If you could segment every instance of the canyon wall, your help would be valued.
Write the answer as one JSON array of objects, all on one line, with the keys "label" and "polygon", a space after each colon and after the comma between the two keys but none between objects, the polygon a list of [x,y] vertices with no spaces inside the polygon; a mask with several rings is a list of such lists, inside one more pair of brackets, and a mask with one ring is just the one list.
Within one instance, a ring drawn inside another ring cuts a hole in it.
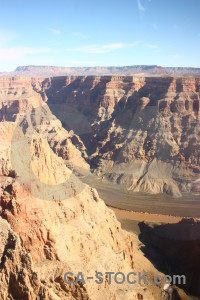
[{"label": "canyon wall", "polygon": [[184,67],[165,67],[154,65],[141,65],[123,66],[119,67],[115,66],[102,67],[98,66],[90,67],[68,67],[46,66],[38,66],[31,65],[27,66],[20,66],[16,68],[13,72],[1,73],[0,71],[0,76],[13,76],[34,77],[43,76],[41,77],[69,76],[73,75],[74,76],[87,76],[91,75],[94,76],[117,75],[121,75],[123,76],[140,74],[151,75],[176,75],[200,75],[200,68]]},{"label": "canyon wall", "polygon": [[[77,77],[73,76],[52,78],[22,78],[0,77],[0,204],[1,242],[0,246],[1,268],[0,276],[1,284],[0,299],[98,299],[153,299],[151,286],[146,289],[141,285],[134,285],[134,290],[127,285],[109,285],[106,277],[104,286],[98,286],[93,282],[69,286],[64,283],[64,273],[70,271],[75,274],[82,270],[88,277],[92,272],[121,271],[127,273],[134,269],[134,253],[131,235],[123,231],[113,212],[107,208],[94,189],[82,183],[77,176],[86,176],[92,172],[105,179],[116,182],[130,191],[144,191],[150,193],[165,192],[176,197],[186,191],[199,192],[199,101],[200,79],[192,77],[183,78],[165,77],[129,77],[115,76],[93,77]],[[161,291],[159,287],[155,287],[158,295]]]},{"label": "canyon wall", "polygon": [[46,95],[48,105],[53,113],[59,118],[65,128],[74,132],[83,143],[82,152],[94,173],[100,177],[118,183],[129,191],[153,193],[164,193],[178,197],[184,192],[199,193],[199,185],[195,182],[199,180],[200,164],[200,149],[199,145],[200,139],[199,105],[200,77],[158,77],[126,76],[80,77],[69,76],[46,79],[42,83],[42,90]]},{"label": "canyon wall", "polygon": [[186,280],[184,285],[182,281],[182,286],[186,292],[198,298],[199,300],[200,294],[200,276],[199,272],[200,264],[199,260],[200,242],[200,222],[192,219],[182,219],[179,223],[173,224],[165,224],[156,226],[152,228],[150,224],[138,223],[141,231],[139,238],[144,244],[143,252],[152,262],[152,248],[156,253],[157,259],[154,258],[155,265],[158,265],[163,271],[172,276],[174,274],[185,274]]},{"label": "canyon wall", "polygon": [[142,294],[147,300],[152,294],[151,290],[145,291],[138,283],[132,290],[126,282],[123,286],[115,284],[110,285],[105,275],[103,285],[98,285],[93,281],[87,281],[86,286],[80,281],[69,285],[64,282],[64,274],[71,271],[74,275],[70,279],[75,280],[78,272],[83,272],[85,278],[89,276],[94,276],[97,271],[104,274],[108,271],[118,272],[122,271],[126,274],[134,270],[134,262],[133,243],[131,235],[124,231],[111,210],[107,208],[94,189],[83,183],[75,176],[76,170],[80,176],[89,171],[89,165],[82,156],[80,151],[72,143],[73,138],[81,148],[82,143],[76,135],[65,130],[60,122],[51,112],[45,102],[46,98],[41,89],[43,82],[35,80],[5,78],[0,83],[1,120],[0,125],[0,195],[0,280],[1,284],[0,299],[30,299],[41,299],[56,300],[61,299],[78,300],[123,299],[140,299]]},{"label": "canyon wall", "polygon": [[[132,192],[143,192],[155,194],[166,193],[172,196],[179,197],[183,193],[190,193],[199,194],[200,150],[199,143],[200,136],[199,109],[200,77],[155,77],[133,76],[67,76],[69,77],[41,78],[14,78],[4,77],[0,78],[1,94],[1,103],[0,116],[1,120],[12,121],[29,110],[31,115],[31,121],[35,129],[47,138],[50,146],[56,154],[62,157],[70,168],[78,175],[89,175],[89,169],[101,178],[117,183]],[[43,108],[38,120],[33,116],[38,114],[37,110],[41,110],[41,103]]]}]

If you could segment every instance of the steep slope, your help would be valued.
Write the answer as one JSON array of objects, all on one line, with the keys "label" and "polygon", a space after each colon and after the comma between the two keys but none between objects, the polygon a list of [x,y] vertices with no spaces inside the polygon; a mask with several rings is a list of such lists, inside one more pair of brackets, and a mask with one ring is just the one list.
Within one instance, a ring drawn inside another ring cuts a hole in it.
[{"label": "steep slope", "polygon": [[63,158],[66,164],[75,174],[83,176],[89,174],[90,169],[101,178],[114,182],[131,192],[144,192],[153,194],[166,193],[172,196],[179,197],[183,193],[190,193],[199,194],[200,152],[199,142],[200,136],[199,105],[200,77],[155,77],[133,76],[92,76],[84,77],[69,76],[41,79],[35,78],[1,78],[0,84],[2,101],[0,115],[1,120],[15,121],[21,125],[24,131],[31,127],[48,140],[49,144],[55,153]]},{"label": "steep slope", "polygon": [[184,192],[198,191],[198,188],[194,187],[194,181],[199,179],[200,165],[200,151],[199,142],[200,132],[199,109],[200,77],[139,77],[106,76],[102,77],[63,77],[44,80],[43,89],[48,98],[47,102],[51,110],[62,122],[63,126],[74,131],[85,145],[89,163],[95,173],[101,177],[118,183],[130,191],[154,193],[165,193],[178,197]]},{"label": "steep slope", "polygon": [[[0,158],[0,252],[0,280],[1,284],[0,299],[48,299],[52,300],[65,299],[95,300],[106,299],[143,299],[156,299],[155,293],[151,288],[147,290],[138,284],[134,285],[134,290],[126,283],[122,285],[108,284],[108,278],[104,275],[104,285],[98,285],[93,281],[87,281],[85,286],[81,283],[68,285],[64,281],[64,273],[72,272],[74,281],[78,272],[82,272],[85,278],[89,276],[94,276],[96,271],[104,273],[108,271],[117,272],[122,271],[126,274],[134,270],[134,261],[133,244],[131,235],[123,231],[113,212],[107,208],[94,189],[82,183],[66,166],[74,152],[83,168],[88,166],[78,150],[71,143],[71,148],[67,150],[69,154],[64,160],[56,154],[56,147],[51,145],[54,137],[62,145],[60,130],[65,133],[65,139],[70,141],[75,136],[72,131],[71,135],[61,127],[61,123],[53,116],[44,102],[45,98],[43,94],[36,92],[36,85],[41,85],[40,81],[16,79],[4,79],[2,84],[1,93],[1,102],[0,143],[1,147]],[[160,288],[154,286],[157,295],[160,295]],[[52,137],[52,131],[56,134]]]},{"label": "steep slope", "polygon": [[[84,147],[76,135],[72,132],[68,132],[63,128],[61,123],[51,112],[49,108],[45,103],[46,99],[46,95],[41,92],[40,79],[10,78],[1,78],[0,83],[0,121],[15,122],[16,125],[22,127],[24,133],[27,129],[35,131],[48,140],[49,144],[56,154],[64,159],[67,166],[74,170],[74,173],[81,175],[89,174],[90,168],[77,148],[84,149]],[[72,145],[72,140],[76,142],[76,147]]]},{"label": "steep slope", "polygon": [[[86,275],[97,270],[104,272],[108,269],[129,271],[133,266],[133,248],[130,235],[121,230],[120,225],[116,220],[114,213],[105,207],[104,203],[99,198],[95,190],[81,183],[66,167],[62,159],[57,157],[49,147],[48,143],[36,133],[31,142],[29,155],[25,146],[27,137],[22,133],[14,143],[22,146],[17,153],[11,153],[11,167],[16,167],[17,177],[13,178],[1,174],[1,203],[0,207],[1,237],[1,299],[35,299],[39,297],[43,299],[99,299],[116,297],[118,293],[117,287],[107,287],[106,292],[104,288],[97,289],[95,283],[87,284],[87,287],[78,286],[69,286],[64,283],[64,272],[71,271],[77,274],[80,270]],[[127,297],[133,297],[134,293],[124,287],[124,292]],[[31,167],[28,161],[31,156]],[[16,148],[11,147],[11,152]],[[6,125],[2,122],[1,126]]]},{"label": "steep slope", "polygon": [[173,224],[165,224],[156,226],[152,228],[150,224],[139,223],[141,233],[139,237],[141,241],[145,244],[143,251],[149,259],[151,255],[150,248],[155,250],[158,257],[157,262],[155,259],[155,266],[159,265],[160,269],[164,269],[166,273],[173,274],[184,274],[187,279],[185,285],[182,285],[185,291],[199,299],[200,295],[200,276],[199,272],[200,264],[199,258],[200,244],[200,222],[196,220],[190,219],[182,219],[179,223]]}]

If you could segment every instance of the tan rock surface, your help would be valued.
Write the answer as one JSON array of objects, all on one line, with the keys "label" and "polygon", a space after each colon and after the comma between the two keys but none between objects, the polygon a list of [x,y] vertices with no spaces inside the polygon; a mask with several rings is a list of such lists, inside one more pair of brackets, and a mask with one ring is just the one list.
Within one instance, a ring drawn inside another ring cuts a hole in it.
[{"label": "tan rock surface", "polygon": [[[87,175],[90,171],[90,167],[82,157],[79,149],[84,151],[84,146],[81,141],[79,141],[77,136],[72,131],[70,133],[63,128],[61,123],[51,112],[49,108],[45,103],[46,99],[46,95],[41,91],[43,80],[39,79],[11,78],[6,78],[2,77],[0,80],[0,121],[7,122],[14,122],[17,124],[11,124],[14,126],[21,127],[24,133],[28,127],[32,131],[36,130],[42,137],[48,140],[49,144],[56,154],[64,159],[68,167],[72,169],[77,175]],[[72,144],[73,139],[76,147]],[[5,127],[4,123],[0,125]],[[9,123],[7,126],[11,126]],[[4,137],[0,137],[0,140]]]},{"label": "tan rock surface", "polygon": [[60,76],[75,75],[73,76],[81,75],[86,76],[91,75],[95,76],[99,75],[103,76],[108,75],[115,75],[124,76],[138,74],[161,75],[165,74],[184,75],[200,75],[200,68],[180,67],[181,68],[173,67],[163,67],[155,65],[135,65],[131,66],[111,67],[67,67],[45,66],[38,66],[30,65],[28,66],[21,66],[17,67],[15,71],[7,73],[7,75],[12,76],[17,76],[36,77],[41,76],[45,77],[54,76]]},{"label": "tan rock surface", "polygon": [[[95,299],[132,299],[139,294],[144,294],[144,299],[148,299],[152,293],[151,289],[146,291],[139,285],[135,285],[133,290],[128,284],[120,285],[105,283],[99,286],[94,282],[88,282],[84,286],[80,283],[76,285],[68,285],[64,283],[64,273],[71,271],[75,277],[78,272],[83,272],[84,276],[94,276],[95,271],[102,272],[111,271],[115,272],[122,271],[126,274],[134,269],[134,261],[133,244],[131,235],[123,231],[113,212],[105,206],[104,202],[99,199],[97,192],[88,186],[80,182],[65,165],[64,161],[53,153],[46,139],[42,138],[38,133],[27,128],[25,133],[14,123],[15,127],[11,126],[12,136],[8,135],[8,151],[10,155],[8,159],[12,169],[16,171],[17,175],[13,177],[7,175],[1,176],[0,205],[0,228],[1,242],[0,246],[1,264],[0,280],[1,284],[0,299],[11,299],[15,300],[22,299]],[[2,127],[8,128],[8,122],[2,122]],[[6,134],[1,138],[6,140]],[[156,288],[157,294],[160,288]]]},{"label": "tan rock surface", "polygon": [[[99,176],[118,183],[132,192],[165,193],[178,198],[183,192],[192,192],[193,181],[199,179],[200,169],[200,142],[199,138],[200,126],[199,120],[200,86],[200,77],[155,77],[133,76],[76,77],[53,78],[46,81],[46,86],[43,90],[47,96],[49,107],[61,121],[66,119],[64,126],[73,130],[77,134],[84,144],[89,157],[87,158],[93,171]],[[81,124],[73,119],[82,120]],[[73,118],[69,117],[73,111]]]},{"label": "tan rock surface", "polygon": [[18,78],[0,77],[0,84],[1,89],[0,96],[1,103],[0,114],[0,120],[16,122],[25,131],[27,127],[31,127],[46,139],[56,154],[64,159],[66,164],[75,174],[83,176],[88,174],[91,168],[99,176],[117,183],[129,190],[135,192],[144,192],[153,194],[166,193],[172,196],[179,197],[183,192],[199,194],[199,188],[194,182],[199,179],[200,169],[199,164],[200,152],[200,139],[199,107],[200,77],[169,77],[121,76],[90,76],[86,77],[68,76],[69,77],[41,78]]},{"label": "tan rock surface", "polygon": [[0,78],[0,175],[1,269],[1,278],[2,286],[0,299],[105,299],[136,299],[141,295],[146,299],[159,299],[160,288],[155,286],[146,288],[136,284],[133,288],[126,284],[121,286],[115,284],[98,286],[93,282],[88,282],[85,287],[80,284],[69,286],[63,282],[64,272],[71,271],[75,274],[79,271],[92,276],[95,272],[122,271],[126,274],[134,269],[134,246],[131,235],[123,231],[113,212],[107,208],[94,189],[82,183],[74,174],[86,175],[89,171],[88,161],[98,175],[123,185],[129,190],[153,193],[165,192],[178,197],[183,190],[190,191],[194,181],[198,180],[199,168],[199,90],[200,84],[198,78],[159,78],[108,76],[103,77],[68,77],[40,79],[8,78]]}]

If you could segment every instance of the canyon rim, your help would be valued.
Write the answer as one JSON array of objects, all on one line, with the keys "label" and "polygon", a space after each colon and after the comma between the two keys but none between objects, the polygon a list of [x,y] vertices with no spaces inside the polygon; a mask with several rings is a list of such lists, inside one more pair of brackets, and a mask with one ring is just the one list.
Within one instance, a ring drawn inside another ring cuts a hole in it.
[{"label": "canyon rim", "polygon": [[[87,276],[96,271],[128,272],[142,270],[142,261],[150,272],[150,277],[159,272],[147,259],[142,256],[138,241],[134,234],[124,231],[112,210],[108,208],[100,198],[95,188],[84,183],[84,178],[94,177],[103,182],[112,184],[130,195],[167,195],[172,199],[178,199],[181,207],[182,195],[199,198],[199,168],[200,150],[199,143],[200,129],[199,125],[200,75],[137,75],[130,76],[122,75],[90,76],[26,77],[6,75],[0,77],[0,116],[1,140],[0,155],[1,203],[0,215],[1,219],[1,299],[153,299],[161,299],[163,285],[146,287],[137,283],[132,290],[127,284],[120,286],[109,284],[106,276],[104,286],[98,286],[93,282],[68,285],[64,282],[64,275],[67,271],[75,273],[83,270]],[[188,299],[182,290],[183,299]]]}]

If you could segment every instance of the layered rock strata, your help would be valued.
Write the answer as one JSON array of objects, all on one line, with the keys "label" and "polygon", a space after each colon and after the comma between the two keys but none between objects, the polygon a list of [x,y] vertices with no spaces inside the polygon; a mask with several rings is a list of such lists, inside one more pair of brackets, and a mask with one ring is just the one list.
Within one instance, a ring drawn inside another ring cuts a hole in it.
[{"label": "layered rock strata", "polygon": [[[68,167],[74,170],[77,175],[88,175],[90,169],[101,178],[115,182],[132,192],[144,192],[153,194],[164,193],[178,197],[183,193],[191,193],[198,194],[199,189],[198,184],[200,169],[199,161],[200,157],[199,137],[200,129],[199,123],[200,77],[155,77],[133,76],[89,76],[85,77],[69,76],[41,79],[43,78],[1,78],[0,82],[1,90],[1,103],[0,116],[1,120],[14,121],[22,119],[24,128],[30,123],[24,115],[29,110],[29,118],[34,129],[45,137],[56,154],[64,159]],[[37,121],[35,115],[40,115]]]}]

